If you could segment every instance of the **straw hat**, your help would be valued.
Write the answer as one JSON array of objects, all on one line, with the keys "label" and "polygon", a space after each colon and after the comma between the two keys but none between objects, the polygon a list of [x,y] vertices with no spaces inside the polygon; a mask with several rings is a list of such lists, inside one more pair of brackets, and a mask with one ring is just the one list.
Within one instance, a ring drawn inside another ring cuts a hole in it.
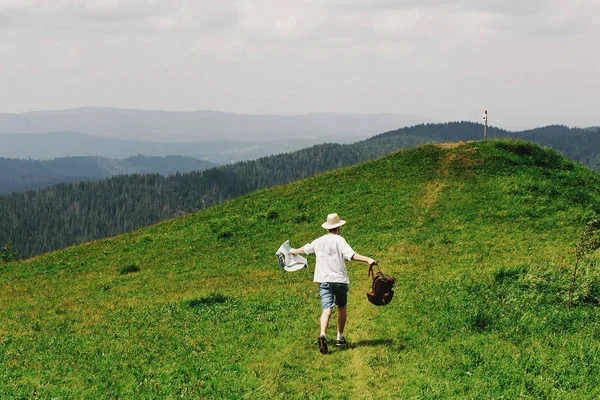
[{"label": "straw hat", "polygon": [[326,222],[322,224],[322,227],[327,230],[336,228],[341,226],[345,224],[347,222],[344,220],[340,220],[340,219],[337,213],[332,213],[334,214],[330,214],[327,216],[327,220]]}]

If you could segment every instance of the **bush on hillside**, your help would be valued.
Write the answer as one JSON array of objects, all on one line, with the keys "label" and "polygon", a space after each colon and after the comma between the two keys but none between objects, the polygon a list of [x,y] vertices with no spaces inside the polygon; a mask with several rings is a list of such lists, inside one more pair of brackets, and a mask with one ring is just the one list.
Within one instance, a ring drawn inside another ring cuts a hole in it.
[{"label": "bush on hillside", "polygon": [[211,292],[206,296],[200,298],[187,301],[188,306],[191,308],[195,308],[203,306],[208,306],[227,302],[230,299],[224,295],[219,293],[215,293]]},{"label": "bush on hillside", "polygon": [[588,304],[600,304],[600,274],[591,265],[587,265],[585,269],[581,273],[579,277],[579,282],[576,288],[574,289],[572,301],[575,303]]},{"label": "bush on hillside", "polygon": [[493,276],[495,284],[500,284],[506,282],[511,282],[517,280],[527,273],[527,268],[524,266],[516,266],[514,267],[501,267],[497,269],[493,272]]},{"label": "bush on hillside", "polygon": [[579,242],[576,247],[576,260],[573,271],[569,292],[569,306],[573,307],[573,294],[574,294],[577,277],[578,266],[586,257],[600,248],[600,219],[595,214],[588,222]]},{"label": "bush on hillside", "polygon": [[124,275],[127,274],[138,272],[140,271],[140,269],[137,265],[133,264],[128,264],[130,265],[125,266],[120,270],[120,274]]},{"label": "bush on hillside", "polygon": [[11,241],[9,240],[2,249],[0,253],[0,261],[4,263],[7,263],[13,261],[16,257],[17,253],[13,251],[13,246]]},{"label": "bush on hillside", "polygon": [[496,146],[513,154],[519,156],[512,161],[519,165],[534,165],[538,167],[552,169],[567,169],[571,170],[573,167],[572,163],[564,157],[555,151],[549,148],[541,147],[538,145],[530,142],[516,141],[498,141]]}]

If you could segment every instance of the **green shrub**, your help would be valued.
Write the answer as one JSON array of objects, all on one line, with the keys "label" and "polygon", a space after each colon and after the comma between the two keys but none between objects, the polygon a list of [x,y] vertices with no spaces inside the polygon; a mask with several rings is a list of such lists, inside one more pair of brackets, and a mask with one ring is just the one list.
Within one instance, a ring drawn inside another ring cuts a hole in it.
[{"label": "green shrub", "polygon": [[203,306],[209,306],[215,304],[226,303],[229,299],[228,297],[222,294],[212,292],[208,295],[200,298],[187,301],[187,305],[191,308],[195,308]]},{"label": "green shrub", "polygon": [[130,265],[125,266],[120,270],[120,274],[124,275],[126,274],[135,273],[140,271],[140,269],[137,265],[133,264],[128,264]]},{"label": "green shrub", "polygon": [[477,332],[482,332],[486,330],[492,323],[493,318],[487,313],[483,310],[479,309],[476,314],[472,317],[470,321],[470,325],[471,329]]},{"label": "green shrub", "polygon": [[11,241],[9,240],[5,245],[0,252],[0,260],[1,262],[6,263],[10,262],[14,260],[17,254],[13,250],[13,246]]},{"label": "green shrub", "polygon": [[576,246],[576,261],[573,270],[569,292],[569,306],[573,306],[573,298],[577,277],[577,270],[578,266],[583,259],[600,248],[600,220],[597,215],[594,215],[588,222],[579,242]]},{"label": "green shrub", "polygon": [[516,280],[520,277],[527,273],[527,268],[522,266],[517,266],[515,267],[501,267],[495,270],[492,275],[495,283],[499,284],[508,281],[512,281]]},{"label": "green shrub", "polygon": [[224,231],[220,233],[219,232],[218,237],[217,235],[218,239],[225,239],[229,238],[233,236],[233,232],[229,231]]},{"label": "green shrub", "polygon": [[578,284],[573,293],[573,303],[596,304],[600,304],[600,275],[588,264],[579,277]]}]

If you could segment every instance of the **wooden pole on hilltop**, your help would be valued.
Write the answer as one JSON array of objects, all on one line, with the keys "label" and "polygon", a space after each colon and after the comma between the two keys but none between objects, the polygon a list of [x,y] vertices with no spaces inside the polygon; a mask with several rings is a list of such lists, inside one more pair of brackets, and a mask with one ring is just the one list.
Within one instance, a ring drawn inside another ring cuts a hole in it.
[{"label": "wooden pole on hilltop", "polygon": [[489,111],[485,110],[485,113],[483,117],[484,121],[484,142],[487,142],[487,134],[488,116],[488,112]]}]

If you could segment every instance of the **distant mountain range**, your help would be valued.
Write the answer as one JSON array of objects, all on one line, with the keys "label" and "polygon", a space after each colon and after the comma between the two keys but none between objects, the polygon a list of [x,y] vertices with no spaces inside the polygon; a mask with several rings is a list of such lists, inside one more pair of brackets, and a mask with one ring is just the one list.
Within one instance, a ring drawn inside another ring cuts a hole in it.
[{"label": "distant mountain range", "polygon": [[43,160],[62,157],[81,156],[94,156],[123,159],[138,154],[161,157],[172,155],[186,156],[205,160],[217,164],[222,164],[258,158],[263,156],[298,150],[322,142],[317,139],[299,139],[275,140],[266,142],[256,141],[239,141],[216,140],[204,142],[162,142],[127,140],[90,135],[85,133],[71,132],[53,132],[51,133],[14,134],[0,135],[0,157]]},{"label": "distant mountain range", "polygon": [[318,139],[322,142],[331,141],[345,143],[367,138],[378,133],[425,122],[433,122],[431,118],[398,114],[347,114],[323,113],[288,116],[266,115],[251,115],[209,111],[176,112],[110,108],[85,107],[73,109],[50,111],[41,111],[18,114],[0,113],[0,134],[63,132],[78,132],[121,139],[141,141],[160,141],[164,142],[185,141],[203,142],[216,140],[243,141],[265,141],[287,139]]},{"label": "distant mountain range", "polygon": [[51,160],[28,160],[0,158],[0,194],[41,188],[52,184],[81,181],[91,181],[119,175],[140,174],[159,174],[165,176],[193,171],[199,171],[216,166],[212,163],[189,157],[176,156],[158,157],[150,157],[139,155],[122,160],[99,157],[76,157],[58,158]]}]

